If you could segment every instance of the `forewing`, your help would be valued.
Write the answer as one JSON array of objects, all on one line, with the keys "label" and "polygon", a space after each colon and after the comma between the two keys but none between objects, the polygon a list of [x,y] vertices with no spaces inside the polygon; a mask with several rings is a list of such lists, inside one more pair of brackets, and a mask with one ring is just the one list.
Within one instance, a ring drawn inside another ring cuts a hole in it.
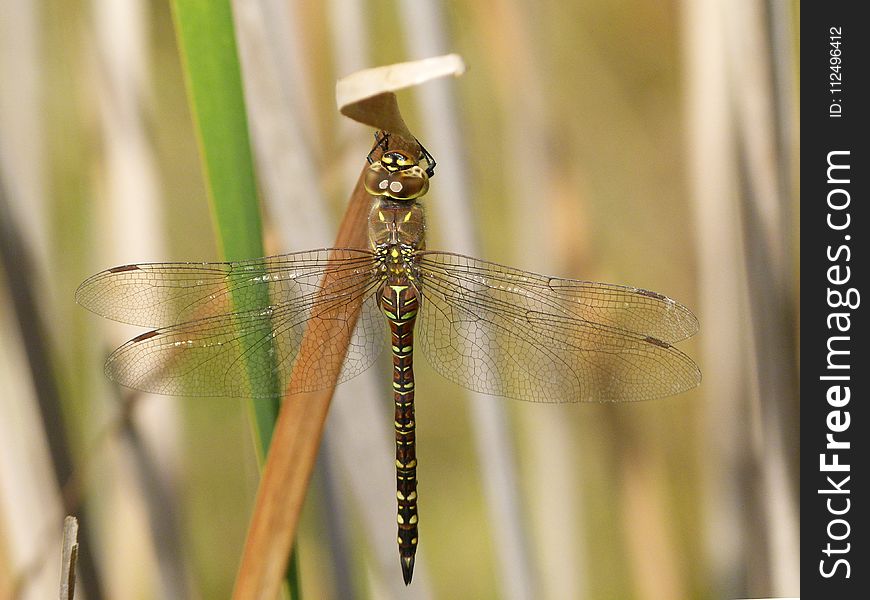
[{"label": "forewing", "polygon": [[268,305],[290,304],[315,290],[326,272],[333,272],[340,276],[353,277],[356,272],[367,273],[372,269],[373,256],[370,252],[351,249],[321,249],[236,262],[216,263],[156,263],[120,266],[99,273],[85,280],[76,291],[76,301],[89,310],[110,319],[145,327],[164,327],[189,321],[217,316],[251,308],[266,308],[263,291],[268,292]]},{"label": "forewing", "polygon": [[634,287],[545,276],[452,253],[424,252],[422,256],[430,273],[448,273],[469,283],[484,282],[487,287],[508,292],[515,288],[525,304],[546,306],[552,312],[658,339],[665,342],[674,343],[692,336],[698,331],[698,320],[687,307],[659,293]]}]

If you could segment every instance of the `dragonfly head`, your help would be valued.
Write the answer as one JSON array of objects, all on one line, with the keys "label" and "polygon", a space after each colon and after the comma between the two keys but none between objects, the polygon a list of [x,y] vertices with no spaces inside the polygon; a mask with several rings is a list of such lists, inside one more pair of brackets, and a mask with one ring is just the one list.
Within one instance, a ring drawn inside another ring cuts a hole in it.
[{"label": "dragonfly head", "polygon": [[410,200],[422,197],[429,189],[429,178],[424,169],[417,162],[398,151],[392,151],[383,155],[380,160],[372,163],[367,170],[364,181],[367,192],[374,196],[386,196],[398,200]]},{"label": "dragonfly head", "polygon": [[[366,173],[364,181],[367,192],[374,196],[386,196],[396,200],[412,200],[425,195],[429,188],[429,179],[434,173],[435,163],[431,156],[421,145],[419,154],[416,158],[403,151],[389,148],[389,134],[384,133],[382,138],[376,135],[376,143],[368,158],[370,165]],[[373,155],[378,148],[382,148],[383,152],[379,160],[374,160]],[[420,165],[424,160],[426,165]]]}]

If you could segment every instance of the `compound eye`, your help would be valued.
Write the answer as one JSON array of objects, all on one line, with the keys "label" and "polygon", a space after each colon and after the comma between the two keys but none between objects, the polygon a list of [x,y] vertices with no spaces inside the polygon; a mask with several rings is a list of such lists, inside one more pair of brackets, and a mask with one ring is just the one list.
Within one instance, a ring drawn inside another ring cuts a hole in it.
[{"label": "compound eye", "polygon": [[370,195],[379,196],[387,194],[388,190],[390,176],[390,172],[383,166],[380,161],[369,166],[365,173],[364,184],[366,190]]},{"label": "compound eye", "polygon": [[408,200],[417,198],[424,195],[428,191],[429,185],[428,178],[423,170],[418,166],[415,165],[404,170],[392,173],[389,179],[387,195],[393,198],[401,200]]}]

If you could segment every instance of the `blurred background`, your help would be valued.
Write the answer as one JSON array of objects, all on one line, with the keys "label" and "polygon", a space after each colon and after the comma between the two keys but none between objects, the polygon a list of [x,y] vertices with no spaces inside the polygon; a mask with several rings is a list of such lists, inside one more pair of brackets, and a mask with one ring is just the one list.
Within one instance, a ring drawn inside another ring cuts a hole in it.
[{"label": "blurred background", "polygon": [[[702,326],[699,335],[679,346],[697,360],[705,377],[700,387],[676,397],[644,403],[543,405],[476,396],[443,380],[419,358],[417,407],[421,543],[413,586],[402,585],[396,546],[392,419],[387,362],[338,389],[302,519],[298,551],[304,598],[721,598],[799,595],[798,412],[798,46],[799,2],[772,0],[481,1],[234,0],[233,7],[268,253],[328,247],[371,142],[373,132],[338,115],[334,99],[335,80],[359,69],[453,52],[462,54],[469,71],[461,78],[428,83],[399,95],[407,124],[439,162],[428,197],[430,246],[558,276],[632,285],[661,292],[693,308]],[[142,331],[102,320],[74,304],[76,285],[95,271],[131,262],[219,260],[169,2],[137,0],[4,0],[0,5],[0,561],[0,599],[57,597],[63,515],[80,518],[79,598],[225,598],[232,589],[259,475],[247,408],[242,400],[131,395],[104,379],[102,365],[111,349]]]}]

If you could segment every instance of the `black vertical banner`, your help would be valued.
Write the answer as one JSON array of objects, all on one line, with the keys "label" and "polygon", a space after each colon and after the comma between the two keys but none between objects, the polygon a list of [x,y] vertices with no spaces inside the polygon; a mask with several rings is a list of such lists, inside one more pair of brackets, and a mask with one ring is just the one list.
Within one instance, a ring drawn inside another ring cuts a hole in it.
[{"label": "black vertical banner", "polygon": [[863,2],[804,2],[801,17],[801,279],[801,591],[804,598],[864,598],[870,588],[870,565],[867,561],[870,539],[866,526],[868,474],[866,466],[870,433],[867,408],[870,362],[861,350],[867,347],[866,307],[866,272],[870,265],[865,237],[870,236],[868,217],[868,116],[867,71],[870,64],[870,24],[857,16]]}]

